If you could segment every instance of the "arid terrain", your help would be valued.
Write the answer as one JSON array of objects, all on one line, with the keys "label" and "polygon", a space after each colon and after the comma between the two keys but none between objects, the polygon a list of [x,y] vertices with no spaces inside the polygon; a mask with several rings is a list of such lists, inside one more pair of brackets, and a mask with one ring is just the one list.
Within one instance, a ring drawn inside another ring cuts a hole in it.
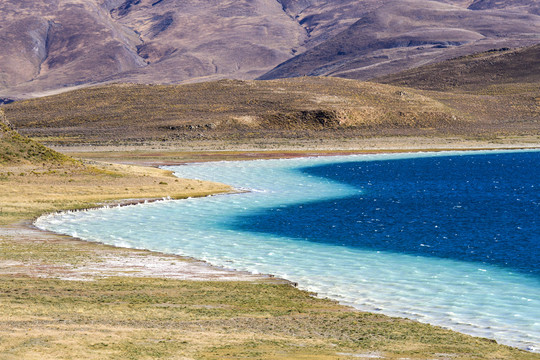
[{"label": "arid terrain", "polygon": [[197,0],[50,0],[46,1],[18,0],[5,0],[0,3],[0,29],[3,35],[0,40],[0,101],[33,97],[101,83],[118,82],[169,84],[196,82],[229,78],[247,80],[256,78],[269,79],[302,76],[335,76],[365,80],[419,66],[492,49],[520,47],[540,43],[540,19],[538,3],[534,0],[493,1],[453,0],[336,0],[331,2],[319,0],[244,0],[212,2]]},{"label": "arid terrain", "polygon": [[540,44],[534,46],[516,49],[503,48],[456,58],[446,61],[420,67],[375,79],[378,82],[427,90],[431,90],[443,92],[461,91],[466,92],[481,92],[487,88],[504,90],[504,85],[508,86],[507,93],[511,93],[517,84],[540,84]]},{"label": "arid terrain", "polygon": [[63,145],[101,145],[160,144],[178,148],[203,148],[213,150],[257,148],[306,148],[359,149],[363,140],[375,137],[409,137],[486,139],[496,141],[522,135],[537,142],[540,89],[538,82],[497,84],[474,91],[432,91],[334,78],[303,78],[268,81],[246,81],[232,80],[182,85],[115,85],[87,88],[57,95],[13,103],[5,106],[6,115],[21,133],[50,144]]}]

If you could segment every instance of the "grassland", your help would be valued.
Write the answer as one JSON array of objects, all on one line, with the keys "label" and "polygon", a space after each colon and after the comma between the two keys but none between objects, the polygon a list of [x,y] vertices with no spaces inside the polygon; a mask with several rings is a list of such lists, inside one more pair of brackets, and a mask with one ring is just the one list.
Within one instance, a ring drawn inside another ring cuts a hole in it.
[{"label": "grassland", "polygon": [[0,299],[4,309],[0,316],[1,327],[0,358],[5,359],[192,359],[351,359],[370,355],[388,359],[539,359],[536,355],[497,345],[488,340],[473,338],[446,330],[406,320],[351,311],[330,301],[317,299],[288,285],[279,284],[204,282],[190,282],[161,279],[127,278],[110,278],[89,282],[63,281],[51,279],[1,277],[0,282],[3,290]]},{"label": "grassland", "polygon": [[75,163],[75,161],[36,142],[19,134],[19,133],[13,130],[12,124],[8,121],[2,108],[0,108],[0,145],[0,165],[43,162],[54,164]]},{"label": "grassland", "polygon": [[228,80],[206,83],[170,86],[146,85],[114,85],[77,90],[69,93],[14,103],[5,107],[6,113],[22,133],[49,143],[77,144],[144,143],[149,141],[182,142],[205,140],[225,140],[230,142],[263,139],[267,142],[277,139],[311,139],[318,136],[336,138],[375,135],[409,134],[413,130],[423,133],[446,132],[447,127],[465,123],[458,111],[420,93],[386,85],[330,78],[301,78],[266,82]]},{"label": "grassland", "polygon": [[90,166],[44,166],[24,165],[5,167],[0,167],[0,224],[7,224],[26,219],[31,219],[41,214],[66,209],[80,209],[125,199],[160,199],[166,197],[181,198],[207,195],[231,190],[228,186],[194,180],[177,179],[169,172],[153,168],[143,169],[123,165],[101,164],[96,163]]},{"label": "grassland", "polygon": [[164,197],[179,198],[208,195],[233,190],[226,185],[214,183],[180,179],[173,176],[171,172],[154,168],[145,168],[107,163],[91,162],[84,163],[52,150],[13,131],[0,108],[0,225],[5,225],[28,219],[32,219],[42,214],[67,209],[81,209],[126,199],[160,199]]}]

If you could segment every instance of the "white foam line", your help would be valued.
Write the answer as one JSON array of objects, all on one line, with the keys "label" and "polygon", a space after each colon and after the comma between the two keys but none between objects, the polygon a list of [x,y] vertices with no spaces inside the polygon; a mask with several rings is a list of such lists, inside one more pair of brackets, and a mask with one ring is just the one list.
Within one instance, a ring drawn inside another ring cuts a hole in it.
[{"label": "white foam line", "polygon": [[[227,229],[223,225],[236,213],[307,200],[311,201],[348,196],[359,191],[351,186],[324,179],[302,175],[299,168],[336,162],[343,162],[491,153],[505,153],[510,151],[447,152],[376,155],[353,155],[347,156],[209,163],[167,168],[176,171],[179,176],[227,183],[234,186],[260,190],[256,192],[207,198],[168,201],[121,209],[117,208],[51,215],[38,219],[36,224],[46,229],[68,234],[73,233],[86,240],[174,253],[206,260],[215,265],[256,273],[271,273],[298,283],[301,288],[331,297],[360,309],[411,318],[421,321],[444,326],[469,334],[493,338],[503,343],[535,351],[540,348],[540,324],[534,320],[540,318],[540,285],[537,279],[509,272],[496,266],[482,265],[482,271],[473,263],[381,252],[367,251],[267,235],[259,235]],[[514,296],[531,300],[519,302]],[[467,282],[455,282],[466,277]],[[156,241],[157,231],[162,233]],[[332,254],[333,261],[326,261]]]}]

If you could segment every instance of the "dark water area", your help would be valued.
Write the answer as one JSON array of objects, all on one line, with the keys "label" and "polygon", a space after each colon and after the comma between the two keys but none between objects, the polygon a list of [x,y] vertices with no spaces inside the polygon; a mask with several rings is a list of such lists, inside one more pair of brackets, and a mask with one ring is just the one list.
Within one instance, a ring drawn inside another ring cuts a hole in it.
[{"label": "dark water area", "polygon": [[334,164],[301,169],[304,173],[349,184],[359,190],[357,195],[345,198],[266,209],[257,213],[235,218],[234,228],[245,231],[272,234],[311,241],[366,249],[494,264],[540,277],[540,152],[515,152],[441,157],[418,158]]}]

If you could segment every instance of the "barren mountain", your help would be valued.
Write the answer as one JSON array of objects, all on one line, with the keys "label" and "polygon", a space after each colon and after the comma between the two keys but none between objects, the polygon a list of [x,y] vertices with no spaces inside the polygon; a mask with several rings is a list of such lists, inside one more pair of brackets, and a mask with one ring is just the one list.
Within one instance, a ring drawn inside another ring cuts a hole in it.
[{"label": "barren mountain", "polygon": [[165,83],[169,84],[225,78],[243,79],[288,77],[306,75],[328,75],[363,79],[396,72],[413,67],[494,48],[523,46],[540,42],[540,19],[537,0],[496,1],[492,0],[332,0],[53,0],[2,0],[0,4],[0,98],[24,98],[54,93],[69,88],[109,82]]},{"label": "barren mountain", "polygon": [[378,82],[421,89],[442,91],[451,90],[476,90],[495,85],[534,84],[540,87],[540,45],[513,50],[509,49],[500,49],[457,58],[434,64],[424,66],[376,79]]},{"label": "barren mountain", "polygon": [[284,12],[280,4],[273,0],[208,1],[204,0],[126,0],[49,0],[45,1],[21,0],[8,0],[0,2],[0,29],[4,35],[0,42],[0,47],[5,50],[0,54],[0,92],[5,96],[36,92],[111,80],[143,82],[173,83],[206,76],[244,78],[254,78],[292,56],[293,49],[303,42],[306,35],[304,29]]},{"label": "barren mountain", "polygon": [[3,35],[0,39],[0,87],[12,88],[21,86],[23,90],[35,91],[53,89],[81,84],[103,79],[107,76],[146,65],[144,61],[138,54],[136,46],[140,43],[138,36],[131,30],[123,27],[112,20],[107,11],[92,1],[73,1],[51,0],[44,1],[24,0],[2,1],[0,5],[0,29]]},{"label": "barren mountain", "polygon": [[519,11],[528,12],[532,14],[540,15],[540,3],[536,0],[474,0],[468,8],[472,10],[480,10],[501,9],[505,9],[513,11]]},{"label": "barren mountain", "polygon": [[260,78],[267,79],[301,76],[336,76],[364,80],[431,63],[495,48],[531,45],[540,41],[540,16],[528,13],[528,6],[497,10],[485,4],[488,10],[471,10],[466,7],[467,2],[449,1],[389,0],[380,3],[379,7],[362,15],[356,22],[340,33],[280,65]]}]

